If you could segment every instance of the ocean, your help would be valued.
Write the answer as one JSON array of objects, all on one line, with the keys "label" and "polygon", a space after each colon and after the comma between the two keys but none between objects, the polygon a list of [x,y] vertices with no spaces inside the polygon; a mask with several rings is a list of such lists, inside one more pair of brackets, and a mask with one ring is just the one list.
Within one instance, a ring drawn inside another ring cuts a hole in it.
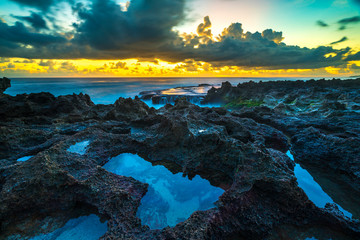
[{"label": "ocean", "polygon": [[5,93],[14,96],[18,94],[29,93],[49,92],[56,96],[82,93],[90,95],[92,101],[96,104],[112,104],[120,97],[129,98],[127,97],[133,98],[141,92],[145,91],[167,89],[176,87],[197,86],[200,84],[210,84],[220,86],[222,82],[229,81],[231,84],[236,85],[243,82],[253,81],[257,82],[262,81],[293,80],[306,80],[310,78],[11,78],[11,84],[12,86],[5,91]]}]

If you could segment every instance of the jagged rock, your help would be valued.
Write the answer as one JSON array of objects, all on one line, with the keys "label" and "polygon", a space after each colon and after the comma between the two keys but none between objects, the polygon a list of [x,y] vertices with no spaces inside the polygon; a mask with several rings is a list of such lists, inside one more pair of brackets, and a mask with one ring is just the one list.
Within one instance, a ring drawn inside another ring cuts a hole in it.
[{"label": "jagged rock", "polygon": [[[182,99],[157,110],[150,108],[139,99],[127,99],[121,98],[111,105],[94,105],[86,94],[55,97],[48,93],[13,96],[0,95],[0,206],[1,238],[19,234],[18,223],[27,223],[33,219],[43,219],[39,222],[64,222],[59,213],[68,214],[82,205],[86,213],[94,210],[108,221],[108,231],[101,239],[287,239],[281,233],[290,229],[314,229],[324,234],[318,237],[327,239],[340,235],[347,239],[356,239],[360,237],[360,222],[345,217],[334,207],[318,208],[308,199],[303,190],[298,187],[294,173],[295,163],[284,154],[291,148],[297,160],[304,163],[313,162],[314,169],[337,169],[339,175],[345,173],[353,179],[352,190],[358,191],[358,140],[360,126],[356,126],[358,119],[354,111],[347,113],[335,103],[342,101],[337,93],[329,95],[329,101],[335,104],[335,111],[345,112],[342,116],[329,116],[328,109],[316,114],[291,114],[292,110],[275,109],[270,106],[251,107],[230,112],[223,108],[202,108]],[[191,217],[173,227],[157,230],[151,230],[142,224],[136,213],[148,186],[129,177],[119,176],[108,172],[101,167],[111,158],[122,153],[135,153],[155,165],[164,165],[175,174],[181,172],[190,178],[199,175],[225,191],[214,208],[193,213]],[[301,92],[310,96],[323,96],[328,90],[316,90],[315,87],[337,87],[345,83],[337,81],[333,83],[309,81],[313,90]],[[73,143],[88,140],[90,144],[83,156],[66,151]],[[236,96],[238,90],[226,83],[221,87],[228,96]],[[258,91],[258,85],[250,82],[247,90],[250,94]],[[294,94],[288,100],[298,99],[300,108],[307,99]],[[289,86],[303,86],[302,82],[278,84],[285,89]],[[25,162],[16,162],[17,158],[31,155],[35,156]],[[347,83],[351,88],[352,100],[357,90],[355,83]],[[33,236],[44,230],[29,227]],[[260,94],[274,91],[266,85]],[[282,94],[273,94],[274,99],[282,98]],[[302,235],[294,230],[295,239]]]},{"label": "jagged rock", "polygon": [[152,91],[144,91],[139,93],[141,100],[152,100],[152,104],[174,104],[177,99],[184,98],[189,102],[197,104],[201,104],[205,97],[207,90],[211,88],[213,85],[205,84],[200,84],[197,86],[180,87],[169,89],[158,90]]},{"label": "jagged rock", "polygon": [[7,88],[11,87],[11,84],[10,79],[9,79],[5,77],[1,78],[0,79],[0,94],[4,92]]}]

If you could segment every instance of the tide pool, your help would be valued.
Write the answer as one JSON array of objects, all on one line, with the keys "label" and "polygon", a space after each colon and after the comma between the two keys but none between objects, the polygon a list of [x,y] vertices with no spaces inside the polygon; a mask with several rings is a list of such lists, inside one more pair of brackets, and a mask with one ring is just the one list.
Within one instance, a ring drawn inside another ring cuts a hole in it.
[{"label": "tide pool", "polygon": [[17,162],[24,162],[32,158],[34,156],[27,156],[17,159]]},{"label": "tide pool", "polygon": [[82,155],[84,155],[86,153],[86,149],[87,147],[90,143],[90,141],[81,141],[83,142],[79,142],[71,146],[67,149],[68,152],[75,153]]},{"label": "tide pool", "polygon": [[143,198],[137,213],[137,216],[142,220],[142,224],[147,225],[152,229],[161,229],[168,226],[172,227],[190,217],[192,213],[198,210],[206,210],[215,207],[214,203],[225,192],[220,188],[212,186],[207,180],[203,179],[198,175],[191,180],[182,176],[182,173],[173,174],[168,169],[163,166],[154,166],[149,162],[134,154],[125,153],[111,159],[104,166],[105,169],[115,174],[132,177],[138,180],[149,184],[148,192]]},{"label": "tide pool", "polygon": [[[320,208],[324,208],[327,202],[328,203],[335,203],[338,207],[341,212],[346,216],[350,218],[352,217],[352,214],[345,210],[339,205],[333,201],[331,197],[325,192],[323,190],[320,185],[316,182],[309,172],[296,163],[294,171],[296,177],[298,182],[299,187],[302,188],[308,197],[316,206]],[[294,161],[294,156],[290,153],[292,152],[288,151],[287,155],[290,159]]]},{"label": "tide pool", "polygon": [[63,227],[56,230],[50,233],[46,234],[39,235],[30,239],[31,240],[97,240],[106,233],[107,229],[107,222],[101,222],[99,217],[93,214],[92,215],[79,217],[79,218],[69,220]]}]

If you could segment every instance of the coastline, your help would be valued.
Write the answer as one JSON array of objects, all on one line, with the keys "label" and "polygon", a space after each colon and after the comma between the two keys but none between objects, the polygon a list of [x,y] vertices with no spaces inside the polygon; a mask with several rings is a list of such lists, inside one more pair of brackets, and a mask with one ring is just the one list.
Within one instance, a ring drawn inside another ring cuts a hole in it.
[{"label": "coastline", "polygon": [[[113,104],[94,104],[88,94],[76,94],[56,97],[49,93],[23,94],[15,96],[0,93],[0,141],[3,146],[0,151],[1,203],[0,214],[2,237],[10,237],[22,233],[29,237],[50,230],[37,227],[45,223],[53,224],[52,229],[65,224],[72,216],[67,212],[80,212],[85,215],[94,213],[107,220],[107,231],[102,239],[132,238],[137,239],[230,239],[236,237],[247,239],[299,239],[303,236],[319,238],[355,239],[360,236],[359,208],[360,184],[360,161],[359,157],[360,131],[360,79],[340,82],[335,80],[327,82],[317,81],[305,83],[297,82],[246,83],[233,86],[229,83],[223,83],[221,87],[210,89],[205,97],[206,103],[220,103],[226,107],[201,107],[179,98],[157,110],[148,106],[138,98],[120,98]],[[136,215],[141,199],[146,193],[148,185],[132,178],[113,174],[102,168],[110,158],[123,153],[137,154],[152,164],[164,166],[174,173],[181,173],[191,179],[197,175],[209,181],[212,185],[226,190],[212,209],[194,212],[190,217],[174,227],[154,230],[144,226]],[[323,208],[316,206],[299,186],[294,171],[296,162],[305,167],[334,201],[352,214],[352,218],[345,217],[335,204],[328,204]],[[67,152],[68,147],[85,140],[90,142],[83,155]],[[23,156],[34,156],[23,162],[16,161]],[[290,149],[294,157],[295,163],[286,154]]]}]

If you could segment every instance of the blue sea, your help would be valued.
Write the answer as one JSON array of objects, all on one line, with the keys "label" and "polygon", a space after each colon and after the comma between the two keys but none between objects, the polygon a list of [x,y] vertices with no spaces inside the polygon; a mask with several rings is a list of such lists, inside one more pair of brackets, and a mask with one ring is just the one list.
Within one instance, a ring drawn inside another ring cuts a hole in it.
[{"label": "blue sea", "polygon": [[128,98],[129,97],[133,98],[141,92],[144,91],[168,89],[176,87],[197,86],[200,84],[210,84],[220,86],[222,82],[229,81],[231,84],[236,85],[243,82],[253,81],[257,82],[262,81],[293,80],[306,80],[310,78],[12,78],[11,83],[12,87],[7,89],[5,93],[10,95],[14,95],[26,93],[30,93],[49,92],[56,96],[63,95],[84,93],[89,95],[95,104],[112,104],[120,97]]}]

